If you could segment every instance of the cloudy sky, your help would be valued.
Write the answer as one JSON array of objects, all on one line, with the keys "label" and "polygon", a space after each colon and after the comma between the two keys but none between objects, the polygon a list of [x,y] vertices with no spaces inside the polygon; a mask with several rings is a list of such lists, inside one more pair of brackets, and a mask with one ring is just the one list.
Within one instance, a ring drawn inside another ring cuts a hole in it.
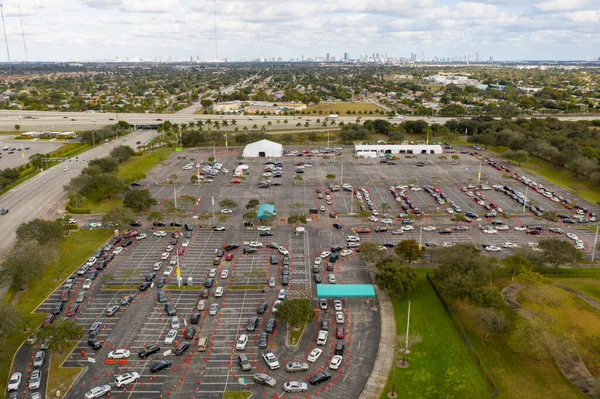
[{"label": "cloudy sky", "polygon": [[[600,0],[264,0],[216,0],[218,55],[233,60],[272,57],[290,58],[324,56],[327,52],[339,58],[347,51],[352,59],[363,54],[383,53],[394,57],[409,56],[411,52],[441,57],[478,53],[485,60],[491,55],[497,60],[542,59],[583,59],[600,56]],[[178,59],[200,56],[202,60],[215,59],[213,0],[5,0],[3,4],[10,52],[13,60],[25,60],[19,13],[21,9],[29,60],[91,60],[140,57],[146,59],[169,56]],[[0,44],[0,62],[7,59],[5,46]]]}]

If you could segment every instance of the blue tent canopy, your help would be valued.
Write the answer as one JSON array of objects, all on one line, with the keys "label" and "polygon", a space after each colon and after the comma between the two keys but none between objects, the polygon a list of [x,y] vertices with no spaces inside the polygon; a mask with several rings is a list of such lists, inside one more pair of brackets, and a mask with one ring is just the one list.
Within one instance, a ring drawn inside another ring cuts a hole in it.
[{"label": "blue tent canopy", "polygon": [[317,297],[322,298],[346,298],[369,297],[375,297],[375,292],[373,284],[317,284]]},{"label": "blue tent canopy", "polygon": [[258,219],[260,219],[273,218],[273,217],[275,213],[275,206],[271,204],[263,204],[259,206],[258,215]]}]

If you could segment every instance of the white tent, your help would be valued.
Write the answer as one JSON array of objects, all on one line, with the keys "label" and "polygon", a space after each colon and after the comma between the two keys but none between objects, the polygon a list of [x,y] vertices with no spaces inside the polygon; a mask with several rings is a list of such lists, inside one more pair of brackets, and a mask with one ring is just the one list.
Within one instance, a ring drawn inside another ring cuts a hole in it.
[{"label": "white tent", "polygon": [[283,147],[281,144],[277,143],[264,139],[257,142],[251,143],[247,145],[243,151],[243,156],[252,158],[253,157],[265,157],[269,158],[274,157],[281,157],[283,154]]}]

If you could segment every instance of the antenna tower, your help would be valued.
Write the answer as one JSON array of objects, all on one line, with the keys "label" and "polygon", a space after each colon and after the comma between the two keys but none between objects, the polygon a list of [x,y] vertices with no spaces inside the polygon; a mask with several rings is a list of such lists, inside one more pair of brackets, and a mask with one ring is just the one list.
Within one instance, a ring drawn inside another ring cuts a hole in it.
[{"label": "antenna tower", "polygon": [[5,27],[5,23],[3,11],[3,6],[4,5],[0,4],[0,13],[2,20],[3,29],[5,38],[5,42],[6,46],[8,60],[9,66],[9,71],[12,71],[12,66],[11,62],[9,49],[8,44],[7,36]]},{"label": "antenna tower", "polygon": [[213,9],[214,23],[215,43],[215,53],[217,65],[217,73],[219,69],[218,49],[217,27],[216,10],[216,0],[213,0]]},{"label": "antenna tower", "polygon": [[27,51],[25,35],[23,25],[22,15],[20,6],[19,4],[19,8],[20,22],[22,30],[22,34],[24,49],[25,53],[26,63],[28,63],[28,55]]}]

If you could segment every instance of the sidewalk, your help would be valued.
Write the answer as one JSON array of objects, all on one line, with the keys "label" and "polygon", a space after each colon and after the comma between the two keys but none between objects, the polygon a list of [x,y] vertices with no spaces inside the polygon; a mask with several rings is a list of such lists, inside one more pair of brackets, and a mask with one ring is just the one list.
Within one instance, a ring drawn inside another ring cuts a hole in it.
[{"label": "sidewalk", "polygon": [[383,393],[392,366],[396,339],[396,330],[393,306],[388,294],[375,286],[376,294],[379,302],[381,326],[380,333],[380,341],[376,359],[368,380],[360,396],[360,399],[379,399]]}]

